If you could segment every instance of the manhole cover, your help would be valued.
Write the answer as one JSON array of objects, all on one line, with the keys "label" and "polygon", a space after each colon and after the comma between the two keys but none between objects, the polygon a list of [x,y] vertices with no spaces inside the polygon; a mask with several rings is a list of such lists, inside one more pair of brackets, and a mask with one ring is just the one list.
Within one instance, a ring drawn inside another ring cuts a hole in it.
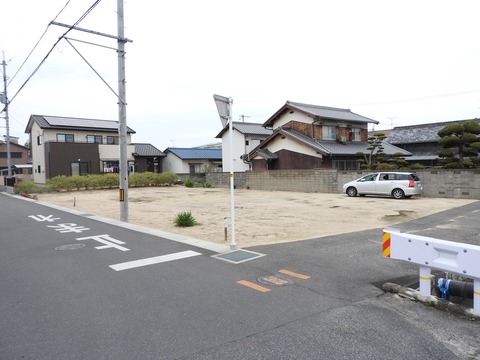
[{"label": "manhole cover", "polygon": [[86,245],[84,244],[67,244],[69,245],[64,245],[56,247],[55,250],[59,250],[57,251],[64,250],[73,250],[82,248]]},{"label": "manhole cover", "polygon": [[269,276],[263,276],[258,278],[258,282],[259,282],[264,285],[273,286],[283,286],[294,283],[293,282],[293,281],[289,279],[282,278],[275,276],[267,275]]}]

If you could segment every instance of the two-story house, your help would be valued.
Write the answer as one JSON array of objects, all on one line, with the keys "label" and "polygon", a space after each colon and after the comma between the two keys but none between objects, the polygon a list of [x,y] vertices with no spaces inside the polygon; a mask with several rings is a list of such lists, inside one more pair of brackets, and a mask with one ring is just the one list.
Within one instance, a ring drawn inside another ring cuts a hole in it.
[{"label": "two-story house", "polygon": [[[359,152],[369,153],[368,132],[368,124],[378,124],[377,121],[357,114],[348,109],[335,108],[288,101],[262,125],[266,128],[271,128],[274,132],[243,159],[250,163],[253,171],[296,169],[331,168],[345,170],[354,170],[359,168]],[[384,151],[386,156],[390,156],[396,153],[400,153],[405,156],[411,155],[409,152],[384,142]]]},{"label": "two-story house", "polygon": [[[18,143],[18,137],[10,136],[10,155],[11,175],[13,176],[18,180],[27,180],[31,179],[31,174],[32,174],[28,148],[19,144]],[[0,138],[0,185],[6,184],[6,177],[8,177],[8,156],[6,136],[3,137],[6,139]]]},{"label": "two-story house", "polygon": [[224,172],[230,172],[230,163],[233,162],[233,172],[242,172],[250,170],[250,164],[244,161],[244,158],[263,141],[272,134],[272,130],[264,127],[262,124],[257,123],[237,122],[233,122],[232,125],[233,132],[232,133],[233,145],[230,144],[229,124],[225,124],[224,128],[220,132],[215,138],[222,138],[222,167]]},{"label": "two-story house", "polygon": [[[98,174],[108,172],[117,172],[119,164],[119,144],[118,121],[65,117],[37,115],[31,115],[25,131],[30,138],[34,183],[45,184],[48,179],[60,175],[70,176],[75,175]],[[135,146],[131,144],[131,135],[135,133],[131,128],[127,128],[127,158],[129,170],[134,168],[134,160]]]}]

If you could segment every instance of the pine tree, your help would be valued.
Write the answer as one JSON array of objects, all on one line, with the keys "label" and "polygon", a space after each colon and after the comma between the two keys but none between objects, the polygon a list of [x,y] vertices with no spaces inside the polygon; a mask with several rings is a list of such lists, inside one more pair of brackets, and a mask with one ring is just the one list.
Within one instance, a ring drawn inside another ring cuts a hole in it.
[{"label": "pine tree", "polygon": [[454,169],[469,168],[476,168],[480,167],[480,160],[479,156],[480,146],[480,139],[478,136],[480,133],[480,124],[477,122],[472,120],[462,123],[448,124],[437,133],[440,138],[438,141],[442,148],[436,152],[439,157],[439,163],[446,168]]},{"label": "pine tree", "polygon": [[372,136],[368,137],[367,141],[369,145],[367,149],[370,153],[358,152],[357,155],[362,155],[362,158],[357,160],[361,165],[361,169],[368,169],[375,170],[376,164],[382,162],[384,158],[385,154],[384,152],[383,141],[387,136],[383,133],[376,133]]}]

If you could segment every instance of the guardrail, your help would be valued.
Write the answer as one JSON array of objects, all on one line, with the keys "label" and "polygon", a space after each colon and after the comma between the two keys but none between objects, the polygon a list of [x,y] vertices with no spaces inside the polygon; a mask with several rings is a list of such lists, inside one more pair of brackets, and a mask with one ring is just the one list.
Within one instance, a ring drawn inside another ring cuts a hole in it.
[{"label": "guardrail", "polygon": [[443,240],[410,234],[403,234],[397,229],[387,228],[383,230],[383,256],[389,258],[400,260],[419,265],[419,275],[420,295],[425,296],[431,296],[431,269],[433,268],[457,274],[474,280],[473,291],[473,312],[480,315],[480,246]]}]

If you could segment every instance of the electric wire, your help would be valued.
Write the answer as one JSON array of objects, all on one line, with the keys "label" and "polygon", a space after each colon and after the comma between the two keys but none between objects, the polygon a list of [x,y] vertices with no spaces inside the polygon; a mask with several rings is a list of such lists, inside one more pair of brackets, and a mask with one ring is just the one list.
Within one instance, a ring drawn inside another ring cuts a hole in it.
[{"label": "electric wire", "polygon": [[63,35],[61,35],[39,64],[32,73],[17,91],[13,97],[9,100],[5,107],[2,111],[11,103],[25,86],[29,81],[36,73],[44,63],[47,59],[51,53],[60,41],[83,20],[100,2],[102,0],[96,0],[84,14],[71,26],[67,30]]},{"label": "electric wire", "polygon": [[[47,26],[45,30],[26,58],[22,63],[20,66],[8,83],[9,86],[10,84],[21,70],[30,57],[46,34],[51,24],[51,21]],[[61,10],[60,10],[52,21],[55,21],[58,17],[65,9],[67,7],[71,0],[68,0]]]}]

